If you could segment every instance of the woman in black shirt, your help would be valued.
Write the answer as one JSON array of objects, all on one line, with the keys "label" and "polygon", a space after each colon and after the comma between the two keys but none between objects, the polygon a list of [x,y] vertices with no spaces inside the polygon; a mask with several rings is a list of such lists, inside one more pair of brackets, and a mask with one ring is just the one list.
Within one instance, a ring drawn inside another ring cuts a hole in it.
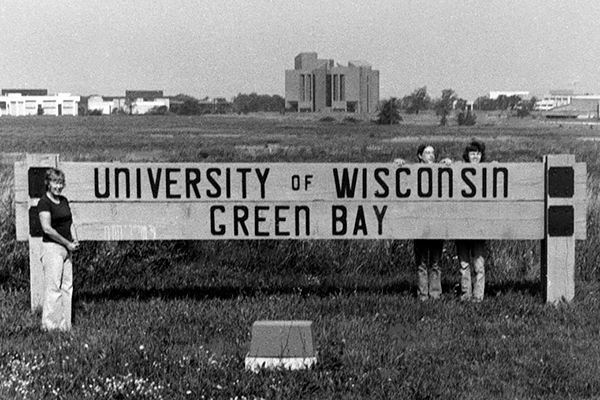
[{"label": "woman in black shirt", "polygon": [[65,186],[65,176],[63,172],[55,168],[51,168],[46,171],[45,181],[46,192],[39,201],[38,205],[39,217],[43,232],[42,253],[41,259],[44,270],[44,282],[45,286],[42,319],[42,328],[49,331],[56,330],[67,331],[71,329],[71,307],[73,287],[73,278],[71,253],[79,248],[68,200],[61,193]]}]

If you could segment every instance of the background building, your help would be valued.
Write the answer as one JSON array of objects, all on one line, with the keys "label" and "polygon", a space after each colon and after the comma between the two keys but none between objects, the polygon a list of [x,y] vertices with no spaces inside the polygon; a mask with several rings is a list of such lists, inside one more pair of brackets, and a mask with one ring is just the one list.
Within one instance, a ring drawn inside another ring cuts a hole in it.
[{"label": "background building", "polygon": [[117,112],[121,110],[124,112],[125,104],[125,98],[123,97],[102,96],[98,95],[93,95],[88,98],[87,105],[87,111],[100,111],[104,115],[109,115]]},{"label": "background building", "polygon": [[600,118],[600,95],[584,94],[586,95],[575,94],[571,91],[551,91],[549,95],[544,96],[543,100],[535,104],[535,109],[539,111],[543,111],[547,118],[579,118],[581,119]]},{"label": "background building", "polygon": [[131,91],[127,90],[125,95],[126,103],[127,103],[126,110],[128,113],[135,114],[143,114],[147,113],[151,110],[155,110],[164,106],[168,111],[170,104],[170,100],[163,95],[163,91]]},{"label": "background building", "polygon": [[164,96],[162,91],[126,91],[125,97],[103,96],[95,95],[89,97],[87,107],[88,111],[101,111],[102,114],[106,115],[118,112],[123,112],[129,114],[145,114],[152,110],[153,111],[164,107],[164,111],[168,111],[170,106],[170,99]]},{"label": "background building", "polygon": [[557,107],[569,105],[574,95],[572,90],[551,90],[549,94],[545,95],[540,101],[536,102],[534,109],[538,111],[547,111],[553,109]]},{"label": "background building", "polygon": [[548,118],[573,118],[588,119],[593,118],[597,119],[600,118],[600,95],[588,94],[576,94],[571,90],[552,90],[534,105],[534,110],[542,112]]},{"label": "background building", "polygon": [[338,111],[364,113],[368,113],[376,111],[379,101],[379,71],[372,69],[371,65],[363,61],[348,62],[348,66],[342,66],[329,59],[318,59],[316,51],[308,53],[302,53],[295,57],[295,69],[285,71],[285,101],[286,109],[302,112],[329,111]]},{"label": "background building", "polygon": [[69,93],[60,93],[49,96],[46,89],[3,89],[0,98],[0,116],[52,115],[57,116],[67,115],[72,116],[77,116],[80,96],[74,96]]},{"label": "background building", "polygon": [[489,94],[489,98],[493,100],[497,99],[500,96],[504,96],[508,97],[517,96],[521,98],[522,100],[529,99],[530,95],[529,91],[490,91]]}]

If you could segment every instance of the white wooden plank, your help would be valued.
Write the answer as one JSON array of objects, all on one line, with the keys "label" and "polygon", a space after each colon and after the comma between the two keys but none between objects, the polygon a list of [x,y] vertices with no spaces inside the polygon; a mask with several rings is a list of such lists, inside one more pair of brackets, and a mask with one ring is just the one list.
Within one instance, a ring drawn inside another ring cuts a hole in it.
[{"label": "white wooden plank", "polygon": [[28,240],[29,236],[29,203],[15,203],[15,212],[16,234],[16,239],[19,241],[24,241]]},{"label": "white wooden plank", "polygon": [[[187,163],[170,164],[150,163],[66,163],[60,164],[68,179],[65,194],[73,201],[115,200],[120,201],[187,201],[191,200],[203,202],[253,200],[282,201],[350,200],[445,201],[469,201],[474,200],[493,201],[538,200],[544,197],[543,163],[495,163],[475,165],[459,164],[445,169],[440,174],[440,166],[411,165],[403,167],[390,164],[259,163],[234,163],[221,164]],[[348,186],[354,190],[342,191],[345,175]]]},{"label": "white wooden plank", "polygon": [[187,239],[191,240],[238,239],[404,239],[427,238],[464,239],[542,239],[544,231],[544,211],[542,202],[505,202],[494,204],[483,202],[432,203],[418,202],[394,203],[317,202],[308,204],[288,202],[274,203],[251,202],[210,204],[193,202],[187,203],[84,203],[72,202],[72,209],[80,240],[172,240]]},{"label": "white wooden plank", "polygon": [[555,303],[562,301],[571,301],[575,295],[574,269],[575,251],[575,243],[572,237],[556,237],[549,238],[546,250],[547,265],[544,271],[546,275],[542,278],[545,285],[546,302]]},{"label": "white wooden plank", "polygon": [[580,240],[585,240],[587,237],[587,168],[585,163],[576,163],[574,166],[575,180],[574,197],[574,201],[575,235],[575,239]]},{"label": "white wooden plank", "polygon": [[19,203],[23,203],[28,202],[29,197],[28,190],[28,170],[29,166],[24,162],[16,162],[14,165],[14,178],[15,202]]}]

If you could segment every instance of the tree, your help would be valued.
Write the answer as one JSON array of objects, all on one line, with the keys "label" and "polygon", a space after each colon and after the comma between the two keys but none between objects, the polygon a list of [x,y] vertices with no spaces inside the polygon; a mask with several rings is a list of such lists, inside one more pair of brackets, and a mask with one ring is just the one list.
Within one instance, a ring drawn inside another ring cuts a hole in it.
[{"label": "tree", "polygon": [[442,97],[435,102],[434,108],[437,115],[441,117],[440,121],[440,125],[444,126],[447,122],[447,118],[453,108],[454,101],[458,99],[453,89],[443,89],[442,92]]},{"label": "tree", "polygon": [[178,94],[172,98],[172,101],[170,107],[170,111],[176,114],[181,115],[198,115],[203,113],[203,110],[200,104],[199,100],[191,96],[184,94]]},{"label": "tree", "polygon": [[402,100],[402,104],[403,106],[409,114],[418,114],[420,110],[424,110],[429,108],[431,103],[431,99],[427,92],[427,87],[425,86],[414,90],[413,93],[408,96],[405,96]]},{"label": "tree", "polygon": [[124,107],[127,112],[129,115],[133,115],[133,109],[135,105],[136,99],[128,96],[126,96],[125,99],[124,103]]},{"label": "tree", "polygon": [[523,118],[530,115],[532,110],[533,110],[537,101],[537,99],[535,96],[530,99],[526,101],[522,101],[517,104],[516,108],[517,112],[517,116],[520,118]]},{"label": "tree", "polygon": [[495,108],[502,111],[513,110],[522,102],[521,97],[516,95],[509,96],[501,95],[496,98],[497,108]]},{"label": "tree", "polygon": [[262,111],[267,112],[279,112],[285,108],[285,99],[278,95],[259,95],[254,92],[248,95],[240,93],[233,99],[233,109],[239,113],[258,112]]},{"label": "tree", "polygon": [[397,100],[394,96],[388,100],[383,102],[378,115],[377,124],[387,124],[389,125],[396,124],[403,120],[399,114],[399,105]]},{"label": "tree", "polygon": [[468,108],[467,107],[468,104],[466,100],[462,98],[456,98],[454,102],[453,103],[453,108],[457,110],[464,111]]},{"label": "tree", "polygon": [[155,106],[148,110],[147,114],[150,115],[167,115],[169,110],[168,111],[168,107],[164,105],[160,106]]},{"label": "tree", "polygon": [[526,106],[530,112],[531,111],[534,110],[535,106],[538,101],[537,97],[533,96],[526,102]]},{"label": "tree", "polygon": [[487,111],[493,111],[498,110],[498,99],[492,99],[488,97],[490,96],[481,96],[476,99],[475,103],[476,107],[478,110]]},{"label": "tree", "polygon": [[460,126],[464,125],[469,126],[475,125],[476,121],[476,117],[475,113],[470,110],[461,110],[458,115],[457,117],[458,125]]}]

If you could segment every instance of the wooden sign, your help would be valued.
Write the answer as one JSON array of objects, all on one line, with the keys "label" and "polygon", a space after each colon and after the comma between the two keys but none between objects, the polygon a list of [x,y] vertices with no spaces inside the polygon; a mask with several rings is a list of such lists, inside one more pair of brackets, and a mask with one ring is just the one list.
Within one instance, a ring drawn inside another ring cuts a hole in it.
[{"label": "wooden sign", "polygon": [[[574,263],[574,239],[586,239],[586,165],[576,162],[573,155],[547,156],[543,163],[510,163],[456,164],[452,166],[418,164],[399,166],[392,163],[365,164],[331,163],[111,163],[59,162],[56,155],[29,155],[24,162],[15,162],[15,196],[18,240],[29,240],[41,236],[36,207],[38,198],[44,193],[43,174],[47,166],[57,166],[65,172],[67,185],[63,194],[69,199],[80,239],[86,241],[152,240],[361,239],[512,239],[543,240],[548,254],[559,264]],[[561,260],[563,253],[556,255],[552,243],[560,244],[568,252],[566,260]],[[553,267],[544,264],[546,280],[551,283]]]},{"label": "wooden sign", "polygon": [[[392,164],[271,164],[203,164],[199,163],[163,164],[64,163],[59,166],[66,173],[67,185],[64,194],[70,200],[80,239],[85,240],[204,240],[227,239],[405,239],[420,238],[443,239],[541,239],[544,235],[544,167],[543,163],[456,165],[451,167],[419,165],[399,166]],[[29,186],[17,188],[19,239],[26,239],[29,228]],[[585,201],[585,165],[576,167],[578,184],[583,184],[578,200]],[[585,214],[578,214],[575,221],[577,236],[585,235]],[[17,181],[28,184],[31,179]]]}]

